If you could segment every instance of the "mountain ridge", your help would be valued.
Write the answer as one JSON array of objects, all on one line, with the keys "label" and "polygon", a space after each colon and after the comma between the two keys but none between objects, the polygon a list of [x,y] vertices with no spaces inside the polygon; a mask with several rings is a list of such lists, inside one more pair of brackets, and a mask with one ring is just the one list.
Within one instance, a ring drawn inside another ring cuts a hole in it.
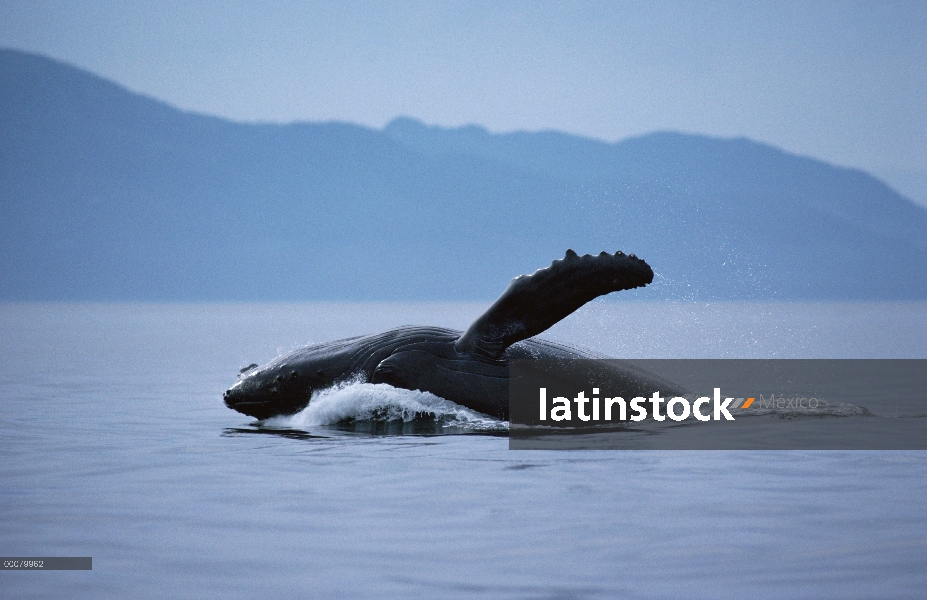
[{"label": "mountain ridge", "polygon": [[18,51],[0,49],[0,205],[7,217],[0,222],[0,300],[399,300],[492,299],[511,277],[544,266],[570,246],[581,252],[625,250],[646,258],[659,276],[652,287],[622,294],[625,298],[833,300],[927,299],[927,213],[869,174],[788,153],[760,142],[660,132],[612,143],[556,132],[493,134],[477,126],[445,129],[398,117],[381,130],[345,123],[242,123],[180,110],[65,64]]}]

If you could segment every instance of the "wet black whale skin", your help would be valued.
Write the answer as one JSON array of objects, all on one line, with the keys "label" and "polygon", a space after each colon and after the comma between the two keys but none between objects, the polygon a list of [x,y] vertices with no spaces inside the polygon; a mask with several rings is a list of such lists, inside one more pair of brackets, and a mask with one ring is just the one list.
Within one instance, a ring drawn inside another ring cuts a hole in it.
[{"label": "wet black whale skin", "polygon": [[[606,357],[590,352],[534,337],[596,297],[615,291],[641,287],[651,282],[654,274],[645,261],[622,253],[579,256],[568,250],[565,257],[534,273],[515,278],[498,300],[464,332],[435,327],[406,326],[373,335],[356,337],[302,348],[262,366],[243,369],[238,382],[224,393],[226,406],[259,419],[298,412],[308,404],[313,392],[346,381],[385,383],[401,388],[426,391],[469,408],[502,419],[508,419],[508,367],[512,360],[527,358],[544,359],[585,359]],[[613,362],[597,364],[596,380],[608,386],[611,381],[621,389],[653,386],[672,392],[660,378]]]}]

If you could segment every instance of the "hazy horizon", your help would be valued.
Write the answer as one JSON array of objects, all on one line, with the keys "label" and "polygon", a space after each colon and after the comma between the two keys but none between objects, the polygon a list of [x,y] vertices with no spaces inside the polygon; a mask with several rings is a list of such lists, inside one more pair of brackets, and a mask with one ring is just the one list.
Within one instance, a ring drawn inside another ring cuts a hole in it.
[{"label": "hazy horizon", "polygon": [[917,203],[927,206],[927,49],[920,36],[927,27],[927,4],[915,2],[880,4],[853,2],[780,3],[765,5],[676,3],[535,5],[519,3],[405,3],[401,5],[278,2],[270,6],[227,7],[166,2],[125,4],[99,0],[78,6],[60,2],[6,3],[0,10],[0,46],[44,54],[185,110],[246,122],[343,121],[380,129],[396,117],[407,116],[444,128],[475,124],[494,132],[553,130],[610,142],[657,131],[674,131],[727,138],[747,137],[797,154],[872,173]]}]

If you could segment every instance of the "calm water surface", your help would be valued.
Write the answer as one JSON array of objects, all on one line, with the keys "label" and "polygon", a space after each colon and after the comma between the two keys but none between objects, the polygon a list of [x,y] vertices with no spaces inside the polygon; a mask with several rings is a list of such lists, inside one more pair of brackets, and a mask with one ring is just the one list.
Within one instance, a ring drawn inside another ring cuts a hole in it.
[{"label": "calm water surface", "polygon": [[[421,435],[374,435],[292,421],[287,429],[267,430],[223,406],[221,396],[242,365],[264,361],[301,345],[371,332],[406,323],[465,328],[486,306],[475,304],[109,305],[2,305],[0,314],[0,555],[93,556],[93,572],[0,572],[0,597],[189,598],[262,597],[299,598],[721,598],[918,598],[927,587],[927,452],[785,452],[509,451],[505,434]],[[625,358],[927,358],[927,304],[622,304],[597,302],[557,326],[545,336]],[[373,425],[368,429],[401,432],[404,426]]]}]

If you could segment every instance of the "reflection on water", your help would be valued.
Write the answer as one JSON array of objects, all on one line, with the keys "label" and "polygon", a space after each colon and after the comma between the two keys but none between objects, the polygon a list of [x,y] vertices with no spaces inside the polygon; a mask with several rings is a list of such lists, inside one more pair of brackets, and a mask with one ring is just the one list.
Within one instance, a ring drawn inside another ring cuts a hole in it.
[{"label": "reflection on water", "polygon": [[507,438],[508,434],[506,430],[475,430],[468,428],[448,426],[434,420],[433,415],[424,415],[420,418],[408,421],[396,420],[347,420],[332,424],[312,427],[312,433],[299,429],[278,428],[257,423],[247,427],[227,428],[223,435],[247,435],[252,434],[281,436],[290,439],[325,439],[340,435],[348,434],[364,436],[428,436],[451,435],[477,435],[501,437]]},{"label": "reflection on water", "polygon": [[304,431],[295,429],[287,429],[265,428],[255,426],[251,427],[246,427],[226,428],[221,435],[228,437],[256,435],[269,435],[276,436],[288,439],[299,440],[328,439],[329,436],[314,434]]}]

